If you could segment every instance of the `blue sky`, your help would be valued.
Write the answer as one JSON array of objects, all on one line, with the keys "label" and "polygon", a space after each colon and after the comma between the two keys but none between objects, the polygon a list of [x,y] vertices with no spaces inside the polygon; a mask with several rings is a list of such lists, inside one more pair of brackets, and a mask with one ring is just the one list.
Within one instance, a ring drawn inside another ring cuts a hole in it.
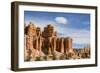
[{"label": "blue sky", "polygon": [[69,37],[73,38],[73,48],[83,48],[86,44],[90,44],[90,14],[74,13],[70,13],[54,12],[47,12],[31,11],[24,11],[24,15],[26,26],[28,25],[30,21],[37,26],[41,27],[42,31],[44,29],[42,28],[49,24],[51,24],[55,27],[55,31],[57,31],[58,36],[61,37]]}]

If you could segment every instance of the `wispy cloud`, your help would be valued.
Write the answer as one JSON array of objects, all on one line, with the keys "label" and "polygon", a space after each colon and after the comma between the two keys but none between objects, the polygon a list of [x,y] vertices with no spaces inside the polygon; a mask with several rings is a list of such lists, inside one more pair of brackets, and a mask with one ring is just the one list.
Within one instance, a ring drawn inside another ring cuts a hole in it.
[{"label": "wispy cloud", "polygon": [[82,22],[82,24],[89,25],[91,23],[89,21],[86,21]]},{"label": "wispy cloud", "polygon": [[89,44],[90,42],[90,32],[86,30],[75,29],[69,28],[65,28],[67,29],[63,28],[63,29],[59,27],[56,28],[58,33],[63,34],[58,36],[63,37],[71,37],[73,39],[73,43],[76,44],[82,44],[80,45],[85,44]]}]

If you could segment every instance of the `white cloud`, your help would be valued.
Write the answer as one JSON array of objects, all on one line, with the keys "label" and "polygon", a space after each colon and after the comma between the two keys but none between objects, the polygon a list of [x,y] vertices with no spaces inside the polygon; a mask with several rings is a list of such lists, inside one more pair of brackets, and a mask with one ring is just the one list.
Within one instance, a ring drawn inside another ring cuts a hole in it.
[{"label": "white cloud", "polygon": [[55,20],[57,23],[62,24],[67,24],[68,22],[67,18],[63,17],[56,17]]}]

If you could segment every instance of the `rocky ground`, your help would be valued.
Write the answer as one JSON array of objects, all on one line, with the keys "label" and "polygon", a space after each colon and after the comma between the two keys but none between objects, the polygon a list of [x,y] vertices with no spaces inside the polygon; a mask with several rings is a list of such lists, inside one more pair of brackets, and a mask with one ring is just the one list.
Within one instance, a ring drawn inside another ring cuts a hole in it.
[{"label": "rocky ground", "polygon": [[[46,55],[42,52],[39,54],[42,54],[42,56],[31,57],[29,60],[24,60],[27,61],[44,61],[57,60],[64,60],[77,59],[83,59],[90,58],[90,49],[86,48],[84,49],[73,49],[73,53],[68,53],[66,54],[55,51],[56,52],[52,52],[52,54]],[[35,51],[35,53],[36,53],[36,52]]]}]

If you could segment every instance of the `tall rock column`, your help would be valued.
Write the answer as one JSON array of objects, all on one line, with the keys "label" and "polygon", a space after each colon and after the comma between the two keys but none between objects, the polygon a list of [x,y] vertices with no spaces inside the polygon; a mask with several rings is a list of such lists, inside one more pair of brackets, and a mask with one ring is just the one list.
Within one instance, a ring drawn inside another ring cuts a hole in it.
[{"label": "tall rock column", "polygon": [[60,51],[60,38],[57,38],[56,43],[56,49],[59,53]]},{"label": "tall rock column", "polygon": [[38,41],[39,45],[38,43],[38,50],[41,51],[42,51],[42,44],[43,40],[41,36],[39,36]]},{"label": "tall rock column", "polygon": [[55,52],[56,50],[56,39],[57,41],[56,37],[53,37],[52,40],[52,44],[53,46],[52,51]]},{"label": "tall rock column", "polygon": [[35,49],[38,50],[38,37],[36,37],[35,40]]},{"label": "tall rock column", "polygon": [[23,49],[25,49],[25,60],[30,60],[31,58],[32,51],[33,47],[32,41],[33,41],[31,36],[27,35],[25,36],[26,42],[25,40],[26,44],[25,42],[26,46],[27,47]]},{"label": "tall rock column", "polygon": [[42,40],[41,31],[40,27],[37,27],[36,30],[37,36],[36,37],[38,41],[36,42],[38,43],[37,46],[38,50],[41,51],[42,45]]},{"label": "tall rock column", "polygon": [[26,47],[26,35],[24,35],[24,60],[26,61],[28,59],[28,55]]},{"label": "tall rock column", "polygon": [[48,39],[48,54],[51,55],[53,47],[52,42],[52,38],[50,36]]},{"label": "tall rock column", "polygon": [[60,41],[60,52],[63,53],[64,53],[64,38],[61,38]]},{"label": "tall rock column", "polygon": [[27,56],[27,60],[31,60],[33,55],[32,56],[34,49],[34,45],[33,47],[34,42],[34,38],[36,35],[36,29],[35,25],[30,22],[28,26],[25,27],[25,33],[26,37],[25,35],[26,41],[26,47],[25,52]]},{"label": "tall rock column", "polygon": [[72,39],[70,37],[66,37],[68,38],[65,38],[64,42],[65,48],[65,53],[72,53],[73,52],[72,45]]},{"label": "tall rock column", "polygon": [[26,49],[30,49],[30,47],[28,46],[30,46],[29,42],[30,44],[29,37],[28,35],[25,36],[26,42]]},{"label": "tall rock column", "polygon": [[26,28],[27,31],[26,32],[27,38],[26,36],[27,41],[26,41],[29,49],[33,49],[34,48],[33,44],[34,42],[34,38],[36,35],[36,29],[35,25],[30,22],[28,26]]}]

